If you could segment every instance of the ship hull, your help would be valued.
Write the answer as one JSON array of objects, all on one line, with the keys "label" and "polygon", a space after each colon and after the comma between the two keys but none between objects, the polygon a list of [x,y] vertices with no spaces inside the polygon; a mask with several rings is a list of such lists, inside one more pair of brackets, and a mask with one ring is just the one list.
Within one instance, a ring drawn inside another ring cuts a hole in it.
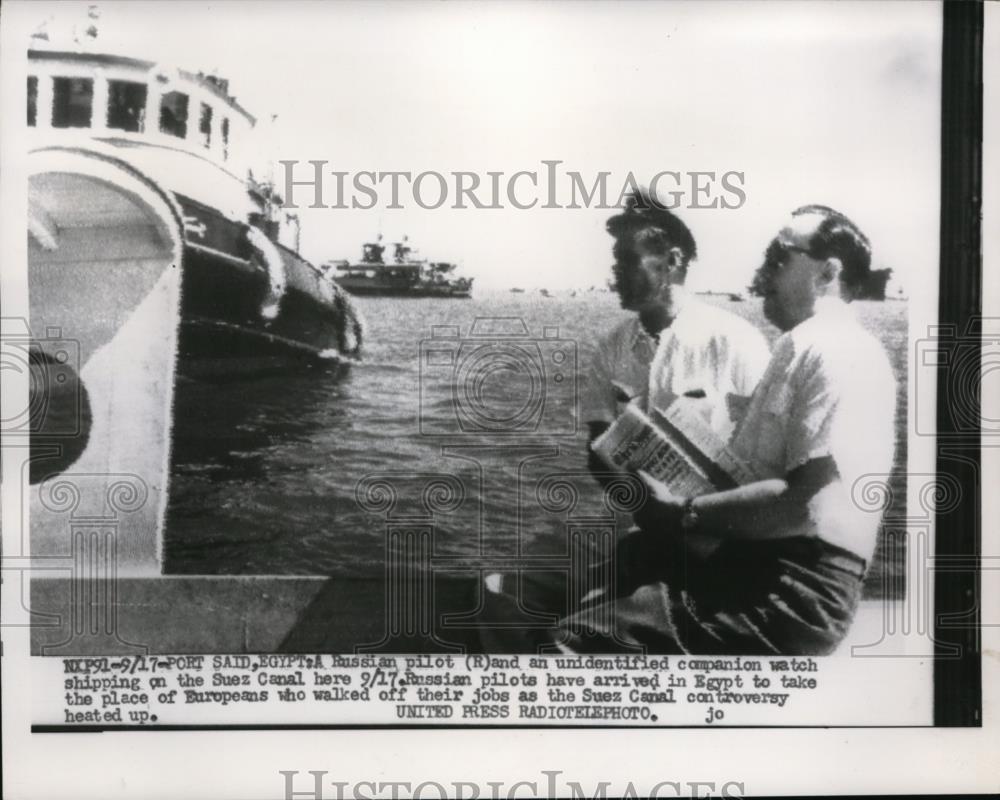
[{"label": "ship hull", "polygon": [[[345,371],[360,348],[361,323],[346,294],[307,261],[252,229],[188,198],[174,194],[110,150],[48,146],[29,155],[28,270],[30,326],[10,341],[20,370],[30,374],[29,409],[32,555],[73,559],[83,546],[86,557],[115,565],[120,574],[159,574],[170,473],[169,459],[177,378],[240,376],[261,370],[312,365]],[[102,539],[96,551],[74,528],[73,519],[119,519],[128,522],[121,536]]]},{"label": "ship hull", "polygon": [[294,252],[271,242],[280,263],[281,283],[278,287],[265,259],[258,256],[246,238],[246,227],[190,199],[176,196],[185,218],[185,242],[181,302],[180,373],[192,378],[216,374],[221,367],[227,374],[306,363],[351,362],[360,347],[360,320],[342,291]]},{"label": "ship hull", "polygon": [[[119,574],[159,574],[162,530],[169,482],[169,451],[179,328],[183,221],[173,196],[123,161],[76,148],[49,148],[29,155],[28,280],[31,331],[23,349],[30,351],[31,555],[72,559],[85,558],[113,564]],[[79,519],[100,520],[114,529],[120,519],[124,522],[118,536],[80,532]]]},{"label": "ship hull", "polygon": [[[61,326],[72,325],[82,347],[98,347],[110,337],[118,318],[116,308],[145,286],[128,272],[150,251],[149,230],[152,223],[136,224],[132,191],[123,188],[137,182],[148,192],[163,198],[180,221],[179,254],[172,269],[180,285],[180,322],[177,338],[177,373],[191,377],[214,374],[223,361],[228,373],[287,365],[295,369],[303,363],[355,362],[360,352],[363,323],[348,296],[331,278],[291,250],[266,238],[262,231],[225,216],[216,209],[170,189],[137,168],[129,157],[132,151],[91,142],[85,147],[43,147],[32,158],[41,165],[32,180],[33,223],[36,234],[49,239],[50,256],[34,237],[33,261],[41,264],[32,279],[37,288],[59,270],[50,264],[79,262],[63,281],[49,280],[33,310],[36,320],[55,314]],[[49,164],[59,164],[60,173],[49,169]]]},{"label": "ship hull", "polygon": [[[392,276],[375,274],[371,276],[346,274],[339,275],[337,281],[341,288],[352,295],[363,296],[430,298],[470,298],[472,289],[471,279],[463,279],[452,281],[432,282],[421,279],[415,270]],[[353,269],[357,270],[366,268],[371,269],[365,265],[356,265]]]},{"label": "ship hull", "polygon": [[471,290],[440,290],[424,288],[414,288],[368,285],[356,283],[348,283],[343,280],[339,280],[341,287],[351,294],[358,296],[365,296],[427,298],[471,298]]},{"label": "ship hull", "polygon": [[[471,298],[473,279],[454,275],[456,265],[445,262],[429,262],[421,260],[402,260],[398,259],[388,264],[381,261],[364,260],[354,263],[336,261],[337,283],[351,295],[377,297],[450,298]],[[373,244],[365,244],[366,257]]]}]

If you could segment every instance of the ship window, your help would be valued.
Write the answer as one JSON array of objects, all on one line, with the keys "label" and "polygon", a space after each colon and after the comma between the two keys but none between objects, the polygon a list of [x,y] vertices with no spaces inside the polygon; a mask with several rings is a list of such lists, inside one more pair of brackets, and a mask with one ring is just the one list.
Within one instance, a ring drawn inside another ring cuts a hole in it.
[{"label": "ship window", "polygon": [[224,160],[228,158],[229,132],[229,118],[224,117],[221,122],[222,155]]},{"label": "ship window", "polygon": [[211,144],[211,134],[213,111],[212,107],[202,102],[200,106],[199,127],[199,131],[201,143],[205,148],[209,148]]},{"label": "ship window", "polygon": [[27,79],[27,126],[36,126],[37,108],[37,101],[38,79],[36,76],[29,76]]},{"label": "ship window", "polygon": [[161,99],[159,127],[161,132],[181,138],[185,138],[187,131],[188,105],[188,96],[182,92],[173,91],[164,94]]},{"label": "ship window", "polygon": [[146,84],[137,82],[117,80],[109,80],[108,121],[108,128],[121,130],[129,132],[142,132],[144,129],[147,88]]},{"label": "ship window", "polygon": [[59,128],[74,128],[89,127],[91,123],[93,94],[93,80],[88,78],[75,78],[55,77],[53,81],[52,127]]}]

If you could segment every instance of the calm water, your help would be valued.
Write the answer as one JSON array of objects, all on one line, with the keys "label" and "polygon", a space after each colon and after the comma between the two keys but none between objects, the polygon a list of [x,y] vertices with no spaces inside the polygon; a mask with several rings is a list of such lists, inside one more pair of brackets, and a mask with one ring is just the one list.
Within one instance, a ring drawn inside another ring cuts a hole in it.
[{"label": "calm water", "polygon": [[[433,510],[434,556],[471,555],[480,552],[529,555],[565,553],[568,519],[606,513],[586,473],[586,434],[575,421],[576,364],[585,365],[597,336],[625,317],[612,294],[580,292],[576,297],[494,293],[467,300],[371,298],[357,302],[369,323],[365,361],[343,374],[318,370],[215,383],[185,383],[177,388],[171,500],[165,541],[168,573],[381,575],[385,568],[386,516],[416,518]],[[906,304],[891,302],[859,304],[862,318],[882,338],[905,387]],[[773,339],[777,332],[763,323],[758,300],[738,303],[704,297],[754,321]],[[575,506],[568,509],[552,476],[577,489]],[[389,486],[396,496],[390,510],[385,507]]]}]

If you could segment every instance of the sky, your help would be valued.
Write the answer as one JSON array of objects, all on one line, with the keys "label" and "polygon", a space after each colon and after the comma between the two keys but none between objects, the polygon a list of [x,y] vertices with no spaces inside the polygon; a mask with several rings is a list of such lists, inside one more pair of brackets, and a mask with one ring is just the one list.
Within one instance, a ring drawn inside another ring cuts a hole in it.
[{"label": "sky", "polygon": [[[578,170],[590,184],[600,171],[609,171],[609,202],[614,203],[629,171],[643,183],[660,171],[742,172],[746,201],[737,209],[679,208],[697,240],[700,255],[688,278],[694,288],[731,290],[745,287],[768,241],[791,209],[811,201],[833,206],[851,215],[872,239],[876,266],[891,267],[901,286],[936,273],[939,211],[940,7],[934,3],[716,2],[527,3],[319,2],[242,3],[229,2],[101,3],[100,41],[134,55],[226,76],[240,102],[257,117],[262,162],[328,160],[330,170],[473,172],[543,170],[542,160],[561,160],[560,170]],[[420,209],[405,191],[402,210],[390,209],[386,185],[374,210],[301,208],[303,253],[313,261],[358,257],[361,244],[380,233],[390,242],[405,234],[430,259],[455,261],[483,287],[583,287],[606,282],[612,257],[604,221],[613,211],[598,209]],[[40,22],[53,8],[34,3]]]}]

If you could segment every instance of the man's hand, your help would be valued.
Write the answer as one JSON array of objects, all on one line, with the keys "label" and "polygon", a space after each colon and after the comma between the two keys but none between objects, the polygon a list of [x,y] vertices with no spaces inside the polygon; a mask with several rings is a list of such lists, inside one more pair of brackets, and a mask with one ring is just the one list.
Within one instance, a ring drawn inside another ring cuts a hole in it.
[{"label": "man's hand", "polygon": [[644,508],[635,515],[636,522],[644,531],[661,532],[681,538],[688,551],[699,559],[707,559],[720,545],[722,540],[716,536],[703,531],[683,531],[682,521],[686,500],[674,494],[661,482],[657,480],[644,471],[639,471],[638,476],[646,486],[649,498]]},{"label": "man's hand", "polygon": [[609,423],[601,421],[588,422],[589,433],[587,453],[588,455],[588,468],[602,488],[606,488],[615,475],[600,459],[590,446],[598,438],[610,427]]},{"label": "man's hand", "polygon": [[648,495],[647,500],[643,507],[634,513],[634,518],[637,525],[645,531],[668,530],[679,531],[681,518],[684,509],[685,499],[673,494],[664,483],[654,478],[647,472],[639,469],[637,475],[646,487]]}]

